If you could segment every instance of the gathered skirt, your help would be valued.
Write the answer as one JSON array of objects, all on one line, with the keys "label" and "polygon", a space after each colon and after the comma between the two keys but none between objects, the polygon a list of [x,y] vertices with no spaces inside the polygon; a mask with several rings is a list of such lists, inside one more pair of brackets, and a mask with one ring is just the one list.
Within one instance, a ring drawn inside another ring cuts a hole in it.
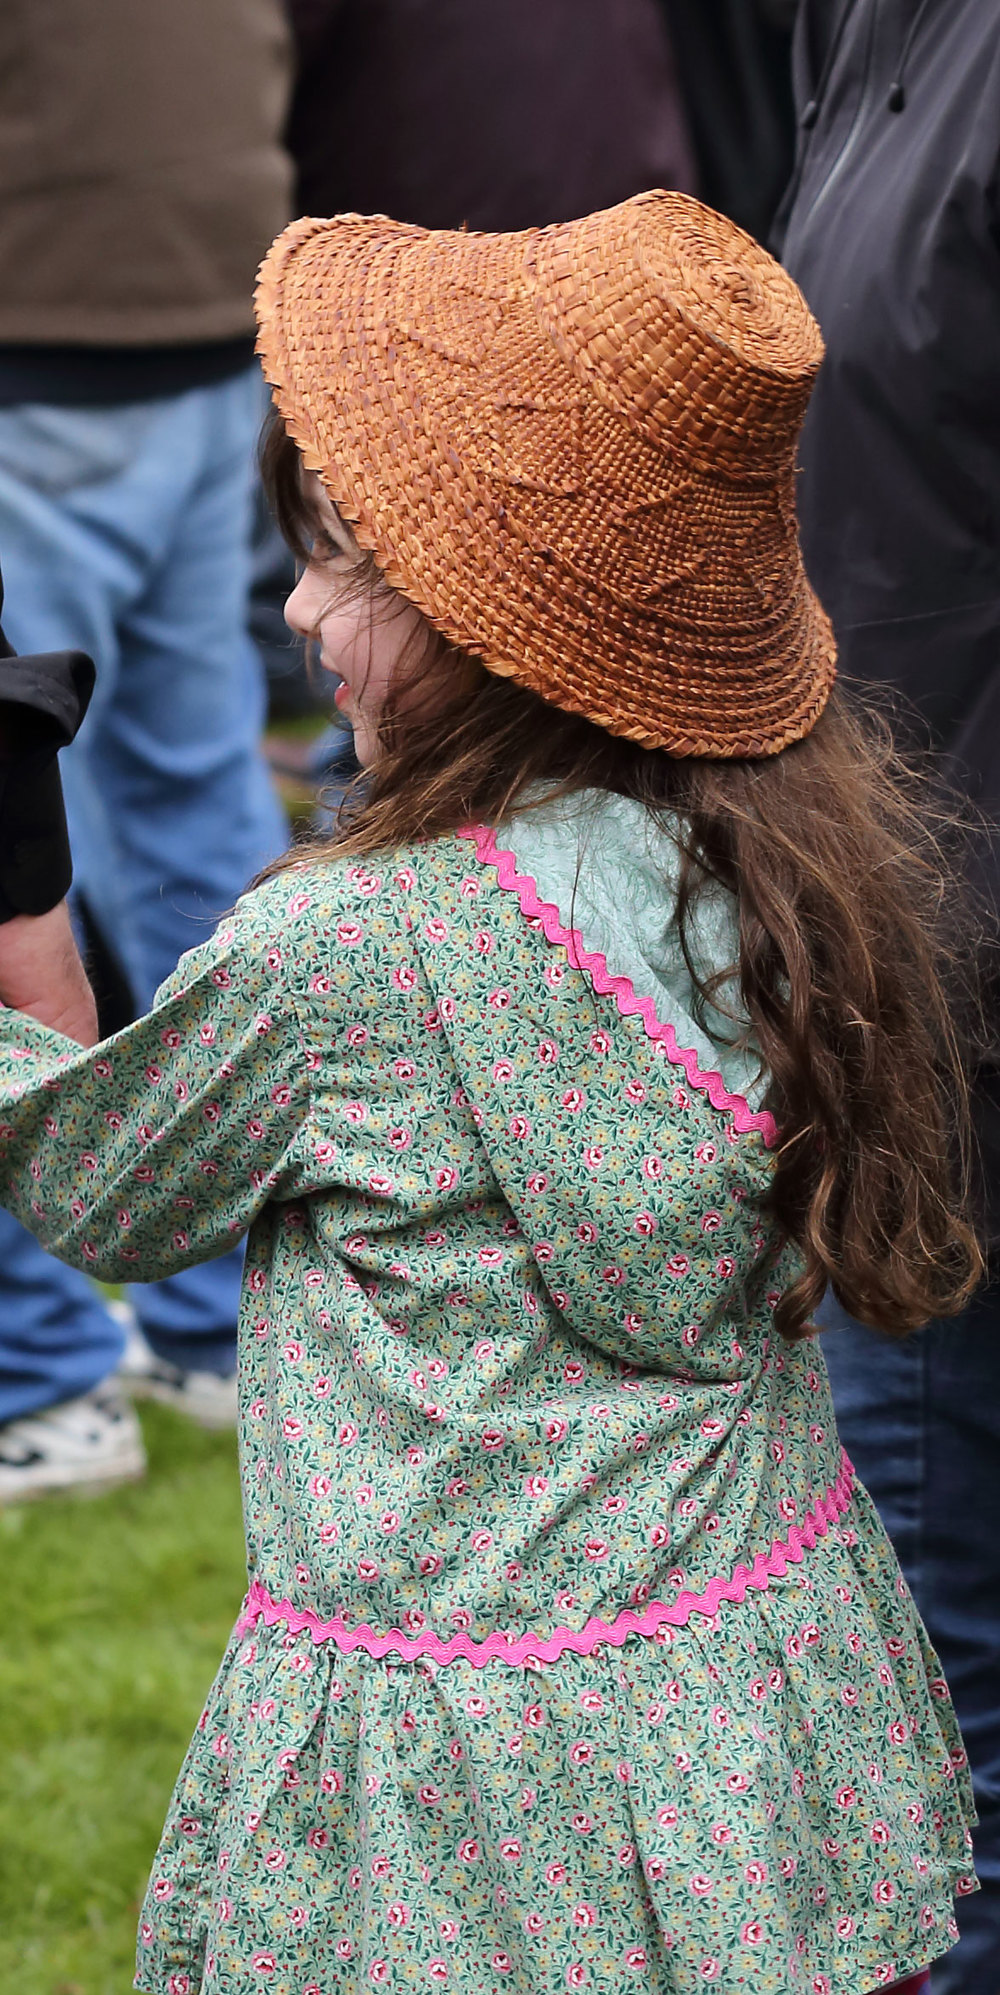
[{"label": "gathered skirt", "polygon": [[863,1995],[909,1976],[945,1953],[955,1937],[954,1894],[975,1887],[970,1872],[971,1797],[964,1754],[940,1671],[866,1492],[856,1490],[849,1520],[784,1577],[707,1617],[538,1667],[350,1656],[278,1624],[234,1636],[181,1773],[141,1917],[136,1986],[148,1995],[348,1995],[441,1988],[462,1995],[563,1995],[567,1989],[630,1989],[646,1995],[688,1995],[715,1987],[729,1995]]}]

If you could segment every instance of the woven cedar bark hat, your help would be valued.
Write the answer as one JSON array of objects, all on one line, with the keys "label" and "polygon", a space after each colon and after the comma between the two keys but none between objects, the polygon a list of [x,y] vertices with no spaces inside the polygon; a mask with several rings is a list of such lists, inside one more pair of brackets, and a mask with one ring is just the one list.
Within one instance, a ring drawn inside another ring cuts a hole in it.
[{"label": "woven cedar bark hat", "polygon": [[618,734],[677,755],[728,757],[770,755],[809,732],[826,700],[836,668],[832,630],[806,580],[798,547],[793,491],[796,438],[823,350],[819,331],[793,281],[748,235],[692,198],[654,191],[577,222],[513,235],[444,233],[356,215],[294,221],[275,241],[260,271],[258,349],[287,429],[387,578],[450,640],[554,704]]}]

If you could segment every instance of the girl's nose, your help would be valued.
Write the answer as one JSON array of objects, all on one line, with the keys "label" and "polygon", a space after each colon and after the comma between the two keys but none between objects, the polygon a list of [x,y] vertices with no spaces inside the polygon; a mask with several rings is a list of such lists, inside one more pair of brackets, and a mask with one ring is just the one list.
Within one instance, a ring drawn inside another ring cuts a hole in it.
[{"label": "girl's nose", "polygon": [[308,639],[313,633],[316,618],[310,614],[308,570],[305,570],[288,596],[284,606],[284,618],[289,627],[298,635]]}]

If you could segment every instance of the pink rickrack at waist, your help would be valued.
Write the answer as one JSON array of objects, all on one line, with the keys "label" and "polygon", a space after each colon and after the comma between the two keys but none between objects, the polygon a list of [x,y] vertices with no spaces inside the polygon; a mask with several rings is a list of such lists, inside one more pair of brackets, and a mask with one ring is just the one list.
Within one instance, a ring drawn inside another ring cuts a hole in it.
[{"label": "pink rickrack at waist", "polygon": [[837,1480],[812,1506],[801,1524],[792,1526],[784,1538],[774,1540],[767,1552],[758,1553],[751,1566],[739,1563],[729,1576],[712,1578],[702,1592],[682,1591],[673,1602],[651,1601],[641,1612],[627,1607],[610,1621],[593,1616],[579,1629],[558,1626],[548,1633],[499,1629],[479,1642],[462,1633],[445,1637],[426,1629],[412,1636],[395,1627],[380,1633],[366,1623],[349,1625],[340,1614],[324,1619],[310,1609],[294,1607],[288,1599],[276,1600],[261,1580],[253,1581],[235,1632],[242,1636],[261,1622],[268,1626],[282,1624],[292,1633],[308,1632],[315,1644],[330,1643],[345,1654],[361,1650],[377,1659],[395,1651],[404,1661],[427,1657],[441,1665],[463,1660],[479,1667],[495,1660],[513,1666],[551,1663],[564,1653],[589,1654],[602,1645],[619,1647],[632,1636],[653,1637],[661,1626],[684,1626],[694,1614],[714,1618],[724,1601],[741,1603],[749,1590],[766,1591],[772,1579],[783,1577],[789,1566],[797,1565],[841,1517],[852,1500],[854,1469],[844,1452]]}]

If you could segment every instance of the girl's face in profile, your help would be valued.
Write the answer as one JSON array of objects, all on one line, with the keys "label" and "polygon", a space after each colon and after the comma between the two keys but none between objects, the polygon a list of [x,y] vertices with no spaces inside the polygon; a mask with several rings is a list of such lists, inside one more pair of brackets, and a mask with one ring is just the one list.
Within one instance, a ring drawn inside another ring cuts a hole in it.
[{"label": "girl's face in profile", "polygon": [[379,722],[392,679],[405,654],[422,652],[430,632],[422,616],[407,600],[384,587],[375,594],[358,576],[367,559],[348,525],[338,516],[315,473],[306,474],[305,489],[321,524],[309,561],[285,605],[285,621],[300,635],[317,643],[321,665],[340,680],[334,701],[352,726],[356,756],[364,768],[378,756]]}]

